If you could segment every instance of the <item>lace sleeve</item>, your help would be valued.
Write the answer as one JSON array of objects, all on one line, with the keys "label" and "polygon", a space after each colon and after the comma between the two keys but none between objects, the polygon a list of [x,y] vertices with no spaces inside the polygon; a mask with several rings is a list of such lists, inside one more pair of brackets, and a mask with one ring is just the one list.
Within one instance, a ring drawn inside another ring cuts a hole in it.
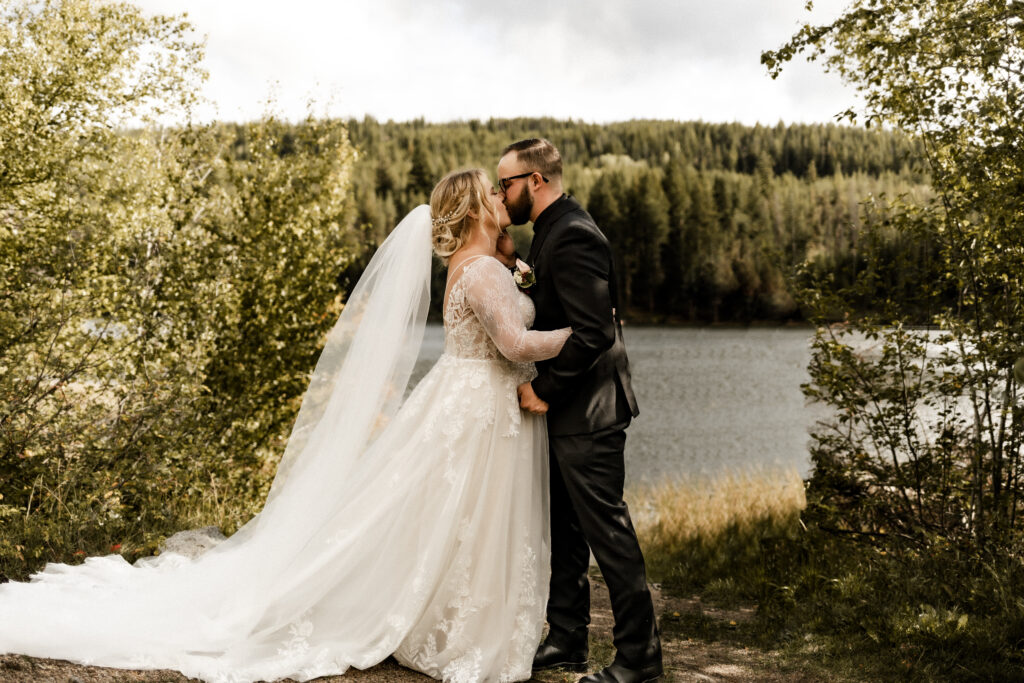
[{"label": "lace sleeve", "polygon": [[463,274],[467,302],[502,355],[514,362],[527,362],[544,360],[556,357],[571,332],[571,328],[549,331],[526,330],[517,299],[520,295],[510,272],[497,259],[485,258]]}]

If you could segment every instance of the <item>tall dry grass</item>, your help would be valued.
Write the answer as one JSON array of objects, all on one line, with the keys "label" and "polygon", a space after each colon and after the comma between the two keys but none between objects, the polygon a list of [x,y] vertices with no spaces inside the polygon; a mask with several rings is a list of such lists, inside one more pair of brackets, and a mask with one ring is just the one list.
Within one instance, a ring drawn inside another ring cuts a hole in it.
[{"label": "tall dry grass", "polygon": [[765,540],[791,536],[800,525],[800,512],[806,507],[804,482],[796,470],[766,469],[736,470],[716,476],[684,476],[652,485],[638,485],[627,490],[626,497],[652,580],[694,589],[719,588],[726,598],[753,597],[763,563],[761,558]]},{"label": "tall dry grass", "polygon": [[681,477],[656,484],[632,487],[625,494],[642,544],[654,547],[669,547],[699,538],[711,539],[729,530],[750,531],[767,521],[785,524],[791,522],[806,506],[803,480],[795,470],[775,470],[732,471],[715,477],[703,476]]}]

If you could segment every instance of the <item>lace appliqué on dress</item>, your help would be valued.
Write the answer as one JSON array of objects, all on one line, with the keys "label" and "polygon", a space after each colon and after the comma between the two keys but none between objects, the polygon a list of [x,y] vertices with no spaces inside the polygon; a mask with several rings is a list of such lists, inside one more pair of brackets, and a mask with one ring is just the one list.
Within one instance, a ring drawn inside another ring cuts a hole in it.
[{"label": "lace appliqu\u00e9 on dress", "polygon": [[531,300],[517,288],[510,272],[497,259],[486,257],[472,261],[463,266],[451,288],[444,312],[446,335],[446,352],[458,357],[492,360],[503,359],[511,363],[522,363],[549,359],[557,355],[571,330],[538,331],[528,329],[533,322],[535,310]]}]

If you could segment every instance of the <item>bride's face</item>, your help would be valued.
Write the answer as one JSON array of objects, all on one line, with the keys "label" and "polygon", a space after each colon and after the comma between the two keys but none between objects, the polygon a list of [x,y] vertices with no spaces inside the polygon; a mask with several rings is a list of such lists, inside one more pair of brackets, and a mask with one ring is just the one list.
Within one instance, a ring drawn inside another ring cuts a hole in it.
[{"label": "bride's face", "polygon": [[489,193],[489,198],[499,218],[498,230],[503,230],[512,224],[507,209],[502,200],[502,195],[491,185]]}]

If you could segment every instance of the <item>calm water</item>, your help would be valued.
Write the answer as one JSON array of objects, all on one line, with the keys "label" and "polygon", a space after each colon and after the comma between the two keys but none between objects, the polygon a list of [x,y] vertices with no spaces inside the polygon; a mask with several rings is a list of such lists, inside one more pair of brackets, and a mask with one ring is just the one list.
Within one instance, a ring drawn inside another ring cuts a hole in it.
[{"label": "calm water", "polygon": [[[626,459],[628,481],[654,481],[677,474],[701,474],[713,476],[732,469],[767,466],[789,468],[808,473],[808,428],[815,412],[807,408],[799,387],[807,378],[810,331],[805,329],[738,329],[631,327],[623,329],[641,414],[627,431]],[[420,378],[443,351],[443,329],[439,324],[429,326],[414,377]]]}]

